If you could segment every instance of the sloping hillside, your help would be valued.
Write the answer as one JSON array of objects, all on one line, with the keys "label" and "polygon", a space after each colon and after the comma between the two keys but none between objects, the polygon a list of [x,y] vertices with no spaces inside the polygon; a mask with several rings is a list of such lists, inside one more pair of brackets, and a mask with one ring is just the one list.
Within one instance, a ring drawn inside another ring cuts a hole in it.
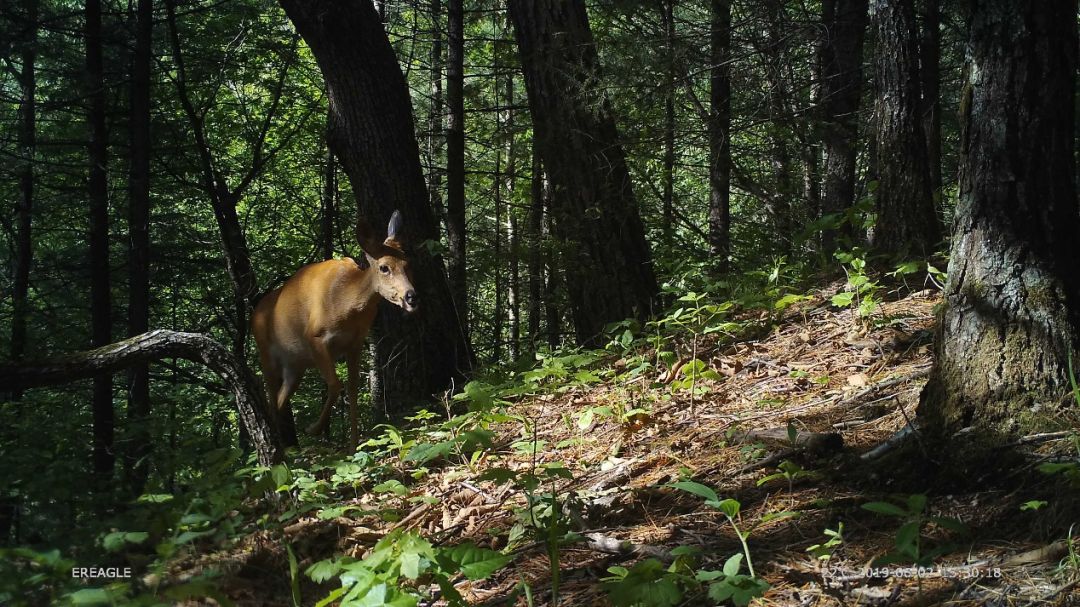
[{"label": "sloping hillside", "polygon": [[[881,446],[912,419],[930,366],[935,290],[884,303],[869,319],[830,304],[833,289],[796,302],[782,312],[734,311],[690,301],[684,314],[706,314],[706,323],[670,323],[653,338],[625,336],[605,352],[564,353],[546,358],[535,369],[474,382],[444,411],[419,415],[400,429],[384,425],[356,458],[328,463],[305,451],[292,468],[272,475],[281,501],[258,530],[225,547],[205,545],[177,563],[167,577],[175,581],[217,570],[215,584],[239,605],[275,605],[314,604],[331,594],[351,604],[402,604],[447,601],[455,590],[470,604],[551,604],[556,592],[561,605],[694,605],[748,599],[764,589],[764,605],[920,604],[1067,604],[1076,563],[1058,569],[1063,544],[1016,557],[1053,534],[1052,511],[1071,507],[1054,501],[1054,478],[1023,469],[1002,488],[978,494],[949,494],[936,487],[926,500],[911,475],[893,480],[893,463],[881,463]],[[914,561],[926,567],[919,575],[901,567]],[[1024,503],[1046,498],[1046,509]]]}]

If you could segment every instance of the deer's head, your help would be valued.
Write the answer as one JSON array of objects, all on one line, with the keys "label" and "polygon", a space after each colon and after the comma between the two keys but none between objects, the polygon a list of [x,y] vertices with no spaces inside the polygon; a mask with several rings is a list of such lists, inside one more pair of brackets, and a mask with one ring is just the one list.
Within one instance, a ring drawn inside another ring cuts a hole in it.
[{"label": "deer's head", "polygon": [[410,268],[404,252],[403,244],[399,239],[401,234],[402,218],[399,211],[394,211],[388,223],[386,239],[379,241],[370,225],[362,218],[358,220],[356,231],[357,239],[373,273],[373,283],[375,291],[385,299],[409,312],[415,311],[418,306],[418,296],[413,286]]}]

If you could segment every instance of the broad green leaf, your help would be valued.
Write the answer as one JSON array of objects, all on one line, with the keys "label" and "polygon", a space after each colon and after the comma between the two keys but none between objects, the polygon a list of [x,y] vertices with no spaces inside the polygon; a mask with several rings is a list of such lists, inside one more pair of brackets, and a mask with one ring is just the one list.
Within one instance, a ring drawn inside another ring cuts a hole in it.
[{"label": "broad green leaf", "polygon": [[842,292],[832,296],[831,301],[832,305],[841,308],[850,306],[854,299],[855,293],[853,292]]},{"label": "broad green leaf", "polygon": [[668,485],[671,487],[683,490],[703,498],[710,501],[719,502],[720,498],[713,489],[703,484],[691,481],[680,481]]},{"label": "broad green leaf", "polygon": [[479,547],[469,542],[447,549],[443,551],[451,560],[459,566],[462,573],[471,580],[480,580],[488,577],[497,570],[503,567],[512,560],[512,557],[495,551]]},{"label": "broad green leaf", "polygon": [[728,558],[723,567],[723,572],[725,576],[731,577],[737,575],[741,567],[741,563],[744,557],[743,553],[737,553]]},{"label": "broad green leaf", "polygon": [[900,517],[905,517],[909,515],[909,513],[899,506],[886,502],[869,502],[860,506],[864,509],[879,514]]}]

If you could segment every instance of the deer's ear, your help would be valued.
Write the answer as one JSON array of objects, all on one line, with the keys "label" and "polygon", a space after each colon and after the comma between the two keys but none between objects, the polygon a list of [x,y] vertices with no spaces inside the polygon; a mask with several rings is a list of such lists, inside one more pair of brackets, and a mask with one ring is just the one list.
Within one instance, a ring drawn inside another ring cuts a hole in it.
[{"label": "deer's ear", "polygon": [[387,240],[399,240],[403,220],[399,211],[395,209],[388,223],[387,232]]},{"label": "deer's ear", "polygon": [[357,222],[356,231],[356,237],[359,244],[362,249],[367,256],[375,258],[379,257],[380,247],[380,242],[370,225],[367,221],[360,217]]}]

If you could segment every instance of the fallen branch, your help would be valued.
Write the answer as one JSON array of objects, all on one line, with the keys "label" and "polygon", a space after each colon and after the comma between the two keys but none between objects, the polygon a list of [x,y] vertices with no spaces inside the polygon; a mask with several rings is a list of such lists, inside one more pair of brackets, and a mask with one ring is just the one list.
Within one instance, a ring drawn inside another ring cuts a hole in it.
[{"label": "fallen branch", "polygon": [[203,334],[179,332],[159,329],[92,350],[69,354],[46,360],[0,365],[0,386],[22,389],[63,384],[105,373],[115,372],[142,363],[168,358],[180,358],[203,364],[220,376],[233,392],[240,420],[244,425],[257,452],[260,464],[270,466],[282,461],[283,451],[280,440],[268,422],[265,392],[251,371],[218,342]]},{"label": "fallen branch", "polygon": [[862,459],[868,461],[876,459],[895,449],[907,441],[909,436],[915,435],[916,429],[913,425],[909,423],[895,433],[885,441],[867,452],[861,455]]},{"label": "fallen branch", "polygon": [[662,561],[671,562],[674,558],[669,551],[658,547],[640,544],[635,544],[631,542],[614,538],[597,533],[587,533],[583,536],[588,540],[586,545],[591,550],[623,557],[634,556],[644,556],[656,558]]}]

